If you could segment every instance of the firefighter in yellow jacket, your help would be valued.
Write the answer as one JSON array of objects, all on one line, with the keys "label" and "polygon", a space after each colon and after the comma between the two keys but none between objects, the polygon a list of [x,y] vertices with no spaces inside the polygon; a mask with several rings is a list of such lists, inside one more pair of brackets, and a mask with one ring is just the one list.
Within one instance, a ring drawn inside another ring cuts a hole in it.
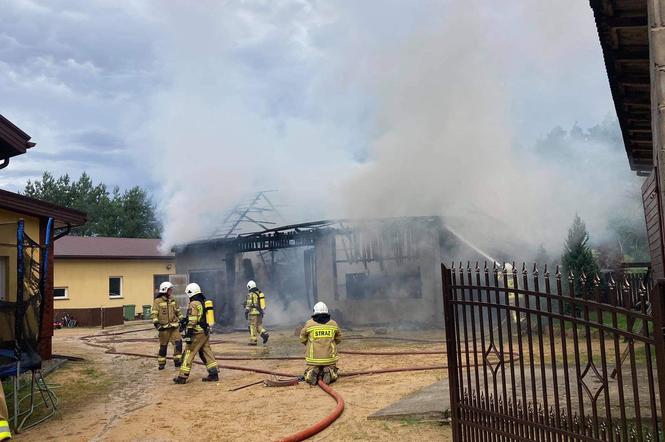
[{"label": "firefighter in yellow jacket", "polygon": [[312,318],[308,320],[300,333],[300,343],[307,345],[306,354],[306,362],[307,366],[304,375],[304,380],[312,385],[316,385],[319,377],[324,383],[329,384],[336,381],[338,377],[338,369],[336,365],[339,358],[337,351],[337,346],[342,338],[341,330],[335,321],[330,318],[326,304],[322,302],[319,302],[314,306]]},{"label": "firefighter in yellow jacket", "polygon": [[262,322],[266,306],[265,297],[264,293],[258,289],[256,283],[251,279],[247,284],[248,292],[245,304],[245,317],[248,321],[248,325],[250,336],[250,341],[248,345],[257,345],[257,336],[260,335],[264,344],[269,340],[269,335],[265,328],[262,326]]},{"label": "firefighter in yellow jacket", "polygon": [[184,358],[179,374],[173,381],[178,384],[185,384],[189,376],[194,358],[198,354],[208,370],[208,376],[202,379],[205,382],[215,382],[219,380],[218,371],[218,365],[210,346],[209,339],[210,327],[207,317],[207,312],[205,308],[206,300],[202,293],[199,285],[195,283],[191,283],[187,286],[185,291],[191,301],[188,306],[186,322],[182,323],[185,330],[185,340],[186,346]]},{"label": "firefighter in yellow jacket", "polygon": [[0,441],[8,440],[12,438],[9,426],[8,420],[9,416],[3,389],[0,382]]},{"label": "firefighter in yellow jacket", "polygon": [[175,367],[178,368],[182,365],[182,340],[179,331],[179,325],[183,317],[177,302],[173,297],[173,292],[174,286],[169,282],[164,282],[160,285],[158,293],[154,300],[151,313],[153,324],[158,331],[159,341],[160,345],[158,355],[158,369],[161,370],[165,369],[168,344],[171,343],[174,347],[173,359]]}]

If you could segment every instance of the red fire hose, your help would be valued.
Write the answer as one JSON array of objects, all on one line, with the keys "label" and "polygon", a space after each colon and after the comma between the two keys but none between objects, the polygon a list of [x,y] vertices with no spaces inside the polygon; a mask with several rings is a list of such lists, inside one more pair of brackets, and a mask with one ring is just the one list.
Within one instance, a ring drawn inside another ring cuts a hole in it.
[{"label": "red fire hose", "polygon": [[[344,409],[344,401],[342,397],[319,379],[318,386],[329,395],[334,398],[337,404],[334,410],[324,418],[313,425],[305,429],[281,439],[279,441],[299,442],[315,435],[327,428],[341,415]],[[147,354],[117,351],[111,344],[114,342],[105,342],[95,343],[90,340],[97,337],[115,336],[135,332],[151,330],[152,329],[141,329],[98,335],[88,335],[80,338],[88,345],[96,347],[105,348],[105,353],[112,354],[150,358],[154,358],[154,355]],[[447,365],[424,366],[392,368],[364,371],[343,372],[339,375],[345,377],[411,371],[417,371],[443,369],[447,368]],[[432,354],[445,354],[445,351],[419,351],[391,352],[345,351],[343,353],[353,355],[369,355],[386,356]],[[220,368],[252,372],[294,378],[293,374],[279,372],[250,367],[244,367],[232,365],[219,365]],[[284,357],[220,357],[220,359],[245,360],[262,359],[277,360],[298,359],[302,358]],[[442,341],[393,338],[396,340],[437,343]],[[140,339],[118,340],[118,342],[136,342]],[[285,381],[284,385],[291,384]],[[197,361],[198,365],[204,365]],[[378,339],[387,339],[381,337]]]},{"label": "red fire hose", "polygon": [[279,440],[279,442],[299,442],[313,436],[322,431],[333,423],[342,413],[344,409],[344,401],[342,397],[320,379],[318,381],[318,386],[329,395],[334,398],[337,403],[336,407],[328,416],[311,426],[305,429]]},{"label": "red fire hose", "polygon": [[447,354],[447,352],[443,350],[437,351],[438,350],[428,351],[413,351],[391,352],[378,352],[362,351],[345,350],[337,352],[341,354],[356,355],[365,355],[388,356],[392,356],[415,355],[438,355]]}]

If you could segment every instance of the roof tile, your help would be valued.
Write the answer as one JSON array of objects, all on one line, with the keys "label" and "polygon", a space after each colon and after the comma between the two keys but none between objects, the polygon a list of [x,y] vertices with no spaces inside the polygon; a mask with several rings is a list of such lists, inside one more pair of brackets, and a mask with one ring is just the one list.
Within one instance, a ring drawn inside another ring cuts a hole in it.
[{"label": "roof tile", "polygon": [[54,254],[55,258],[72,258],[76,257],[85,258],[144,258],[148,259],[153,258],[160,258],[165,259],[174,257],[173,253],[162,254],[159,249],[161,239],[124,238],[102,237],[65,236],[55,242],[55,249]]}]

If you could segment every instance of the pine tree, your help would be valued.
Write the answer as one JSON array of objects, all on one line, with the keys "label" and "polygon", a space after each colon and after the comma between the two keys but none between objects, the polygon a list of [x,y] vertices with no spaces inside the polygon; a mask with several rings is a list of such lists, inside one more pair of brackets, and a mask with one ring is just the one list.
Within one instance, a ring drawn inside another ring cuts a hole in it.
[{"label": "pine tree", "polygon": [[588,244],[589,240],[589,236],[585,224],[576,213],[573,223],[569,229],[562,256],[562,261],[565,279],[571,271],[575,279],[575,291],[578,296],[582,294],[584,287],[581,286],[580,277],[583,272],[587,277],[589,283],[598,272],[599,268],[595,260],[591,249]]},{"label": "pine tree", "polygon": [[549,267],[551,264],[551,260],[549,254],[543,244],[541,243],[538,248],[534,261],[540,270],[543,270],[547,266]]}]

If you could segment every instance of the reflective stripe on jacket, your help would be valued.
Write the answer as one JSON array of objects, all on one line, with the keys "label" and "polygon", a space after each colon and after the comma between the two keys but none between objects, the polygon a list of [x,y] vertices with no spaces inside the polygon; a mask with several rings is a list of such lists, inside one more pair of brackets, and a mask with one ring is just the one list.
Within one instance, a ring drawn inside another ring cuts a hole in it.
[{"label": "reflective stripe on jacket", "polygon": [[327,323],[323,324],[318,323],[311,318],[306,323],[300,333],[300,342],[307,345],[306,354],[306,362],[311,365],[331,365],[336,363],[339,358],[337,351],[337,344],[341,341],[342,337],[341,331],[335,321],[331,319]]},{"label": "reflective stripe on jacket", "polygon": [[201,302],[194,300],[189,303],[187,313],[187,317],[188,321],[186,326],[187,330],[192,330],[196,333],[202,332],[204,331],[200,324],[202,318],[204,314],[204,308]]},{"label": "reflective stripe on jacket", "polygon": [[266,307],[265,296],[263,292],[259,290],[255,291],[249,291],[247,297],[245,305],[245,310],[251,315],[255,315],[262,314]]},{"label": "reflective stripe on jacket", "polygon": [[151,316],[153,323],[158,323],[161,328],[165,328],[178,327],[182,316],[180,309],[176,300],[167,298],[163,296],[159,296],[154,299],[151,314]]}]

